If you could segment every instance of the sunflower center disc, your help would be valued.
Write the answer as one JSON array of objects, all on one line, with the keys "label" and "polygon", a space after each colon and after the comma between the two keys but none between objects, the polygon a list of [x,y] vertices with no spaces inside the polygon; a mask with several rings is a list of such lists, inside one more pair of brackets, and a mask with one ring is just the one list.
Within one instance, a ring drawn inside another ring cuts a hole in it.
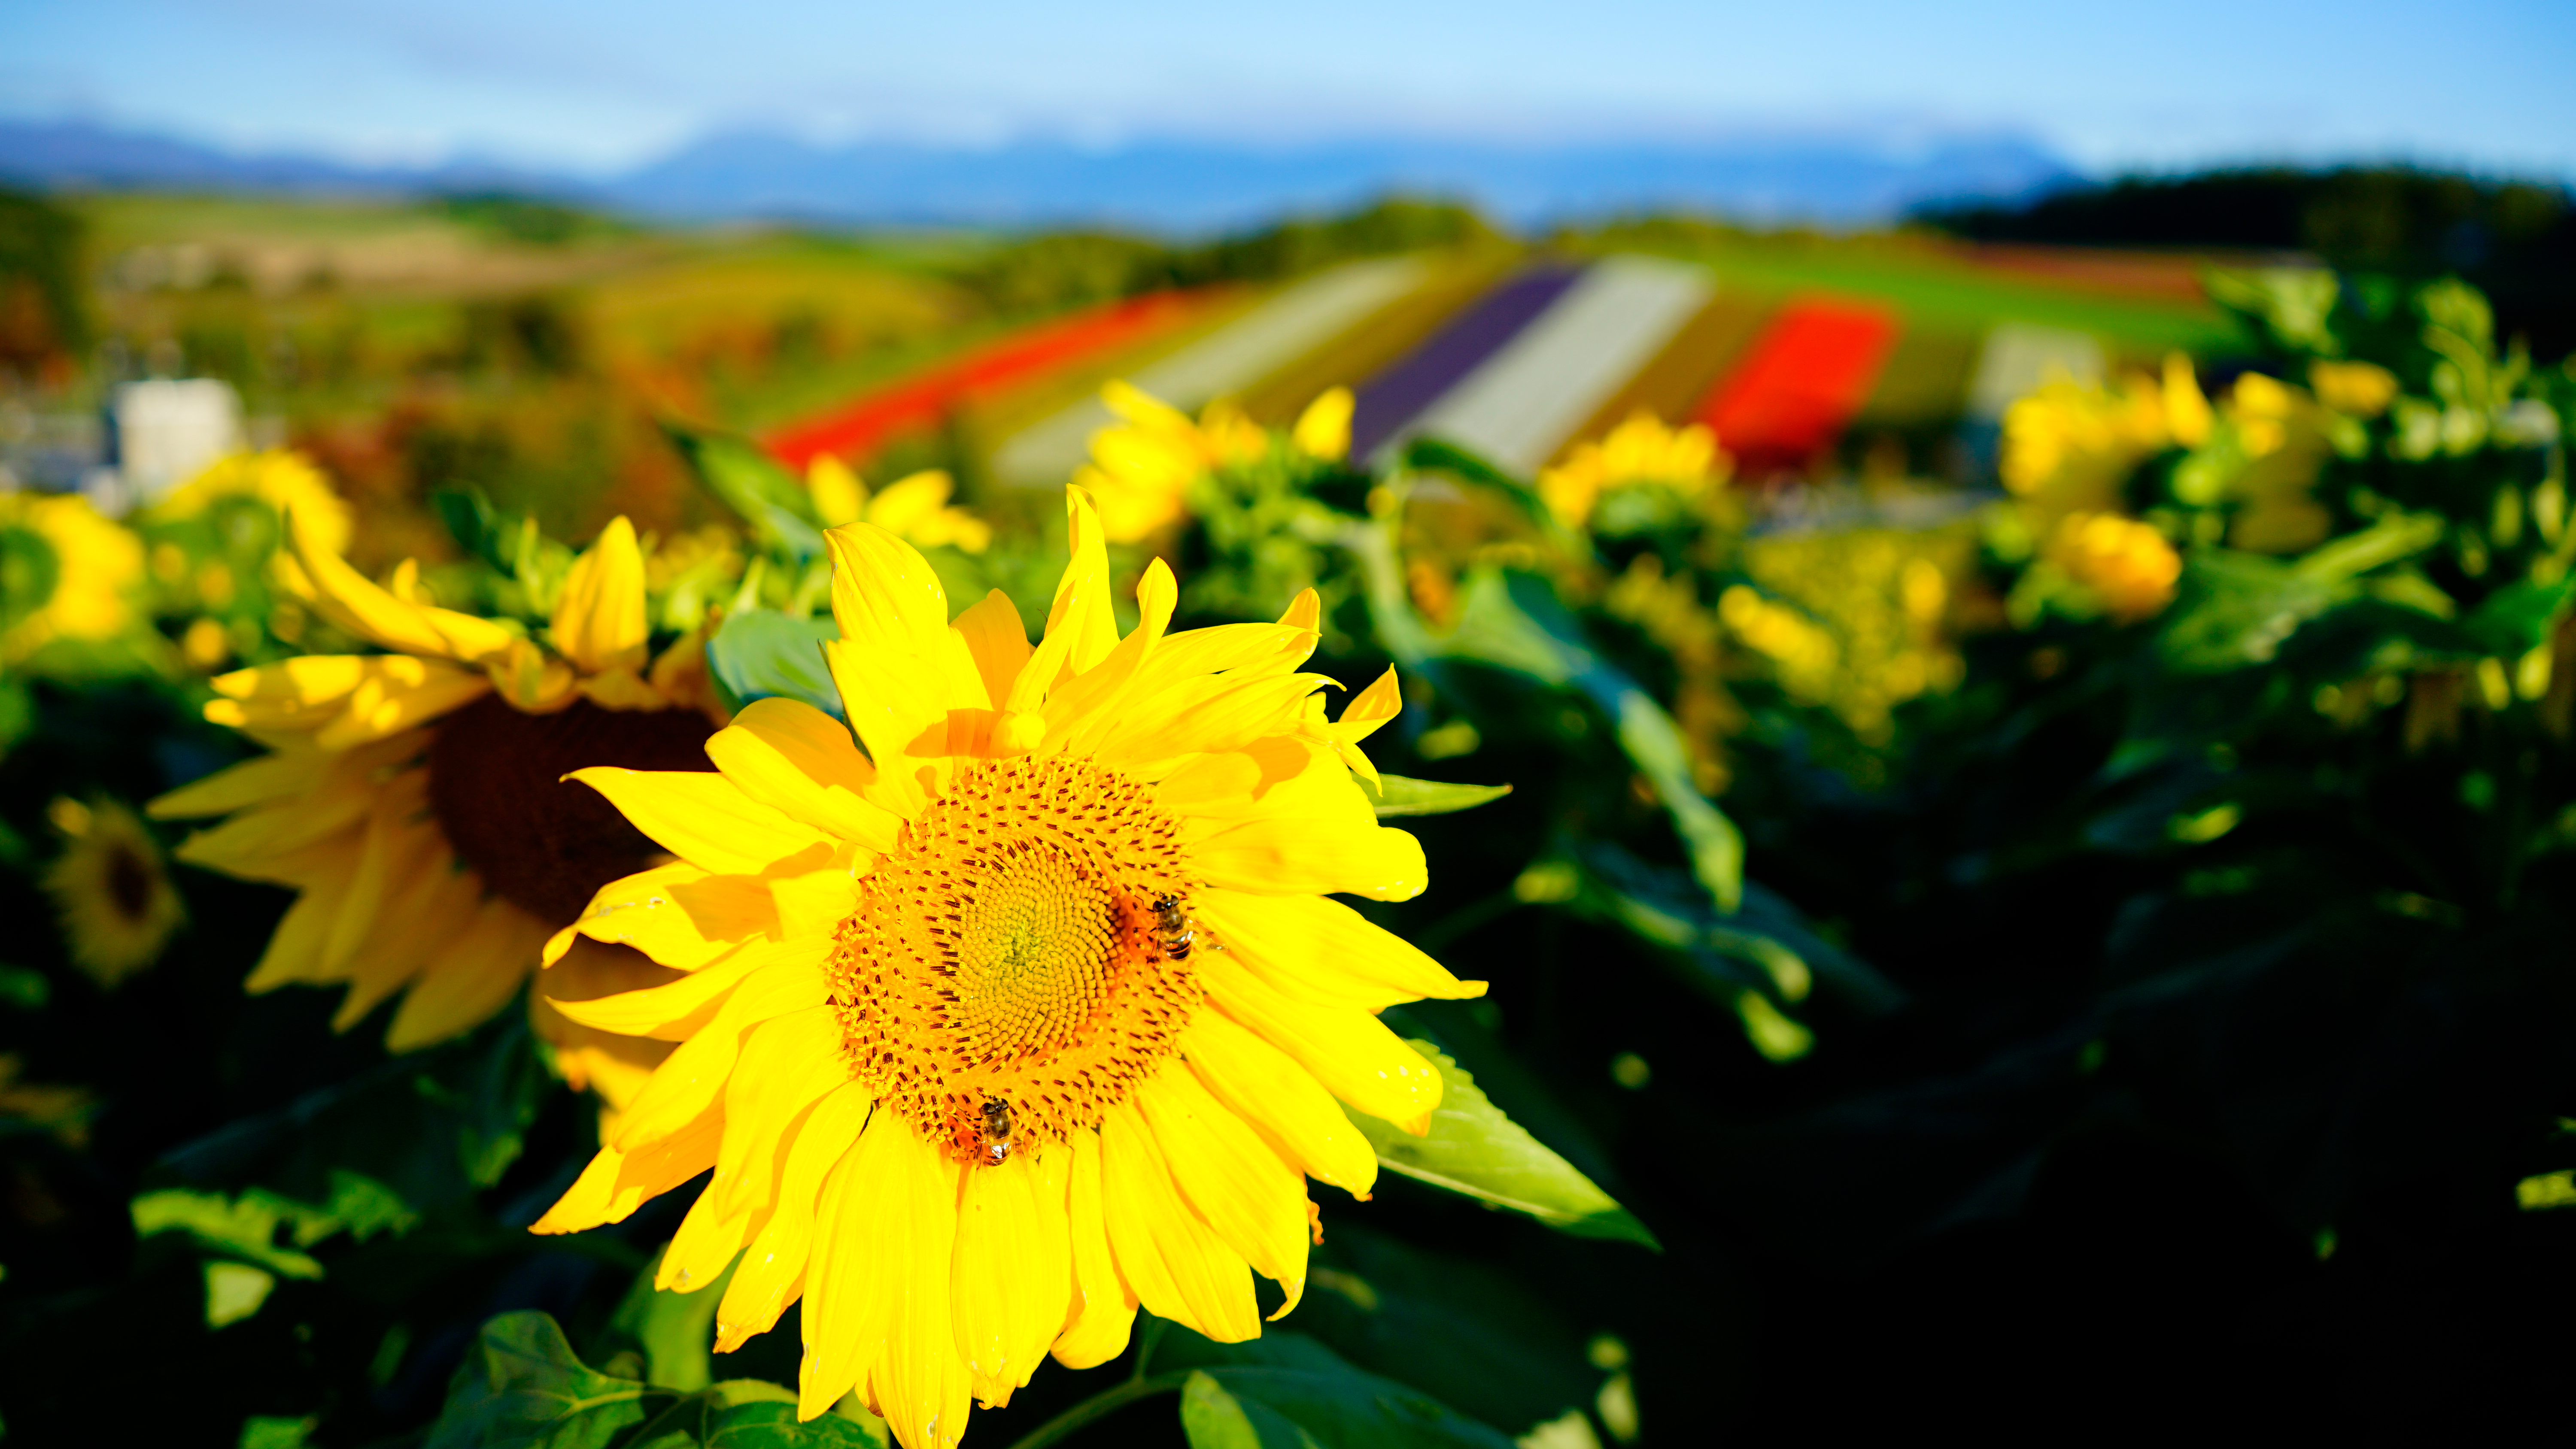
[{"label": "sunflower center disc", "polygon": [[526,714],[492,694],[438,722],[429,752],[429,800],[448,840],[465,862],[481,872],[486,886],[551,926],[576,920],[598,888],[650,865],[661,851],[590,786],[560,778],[570,771],[599,764],[642,770],[712,770],[703,746],[714,727],[697,710],[611,711],[584,699],[555,714]]},{"label": "sunflower center disc", "polygon": [[1152,903],[1162,895],[1186,899],[1190,880],[1176,820],[1154,803],[1148,788],[1086,761],[1060,759],[984,761],[962,770],[863,883],[858,909],[842,924],[830,968],[851,1070],[881,1100],[970,1159],[984,1146],[987,1101],[1009,1106],[1015,1139],[1052,1138],[1092,1125],[1169,1054],[1202,996],[1186,960],[1169,959],[1157,939]]}]

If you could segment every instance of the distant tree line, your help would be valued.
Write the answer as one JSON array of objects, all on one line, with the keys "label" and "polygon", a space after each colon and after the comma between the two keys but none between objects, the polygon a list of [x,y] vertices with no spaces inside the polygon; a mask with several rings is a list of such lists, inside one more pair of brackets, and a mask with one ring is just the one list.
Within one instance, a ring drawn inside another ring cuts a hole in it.
[{"label": "distant tree line", "polygon": [[0,368],[30,377],[67,360],[85,343],[88,330],[80,270],[83,225],[74,213],[41,197],[0,189]]},{"label": "distant tree line", "polygon": [[2107,184],[2058,190],[2018,204],[1970,203],[1925,207],[1913,219],[1926,226],[1968,240],[2082,246],[2302,251],[2338,269],[2410,276],[2460,275],[2490,293],[2505,331],[2525,333],[2540,356],[2557,356],[2576,343],[2576,202],[2564,185],[2486,179],[2408,167],[2347,167],[2320,171],[2277,167],[2220,170],[2185,176],[2124,178]]},{"label": "distant tree line", "polygon": [[1098,302],[1171,287],[1274,280],[1345,260],[1428,248],[1500,243],[1501,235],[1472,207],[1441,201],[1393,197],[1341,216],[1297,218],[1200,243],[1176,243],[1120,233],[1068,232],[1034,235],[980,256],[965,268],[959,280],[999,312],[1016,313]]}]

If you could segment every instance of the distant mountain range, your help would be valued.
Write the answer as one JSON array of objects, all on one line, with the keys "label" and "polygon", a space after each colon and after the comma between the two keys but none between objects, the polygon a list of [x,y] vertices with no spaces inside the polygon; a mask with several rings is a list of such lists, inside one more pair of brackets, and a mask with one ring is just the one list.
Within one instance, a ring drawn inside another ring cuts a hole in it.
[{"label": "distant mountain range", "polygon": [[1856,224],[1887,220],[1922,202],[2018,198],[2078,179],[2064,162],[2034,142],[2010,133],[1970,133],[1905,143],[1863,135],[1759,135],[1675,143],[1598,143],[1550,148],[1393,139],[1281,147],[1152,139],[1100,150],[1032,140],[980,151],[881,141],[827,146],[757,132],[711,136],[621,175],[589,180],[468,161],[423,168],[357,166],[289,154],[241,154],[173,138],[73,122],[0,122],[0,178],[45,189],[175,189],[296,194],[410,194],[500,190],[675,221],[786,220],[836,224],[1001,225],[1105,224],[1194,233],[1261,222],[1287,212],[1344,208],[1392,191],[1458,197],[1517,225],[1656,208],[1716,212],[1751,220]]}]

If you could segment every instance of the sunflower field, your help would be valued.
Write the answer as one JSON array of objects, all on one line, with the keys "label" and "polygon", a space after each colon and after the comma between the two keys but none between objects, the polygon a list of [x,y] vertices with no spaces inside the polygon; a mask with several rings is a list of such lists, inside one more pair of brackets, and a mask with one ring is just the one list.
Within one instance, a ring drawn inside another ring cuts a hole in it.
[{"label": "sunflower field", "polygon": [[[1530,267],[1444,232],[1457,251],[1316,274],[1292,317],[1204,258],[1140,298],[1073,296],[1034,332],[922,310],[847,407],[724,430],[686,399],[593,439],[638,505],[571,530],[530,478],[429,449],[417,518],[339,475],[321,443],[241,450],[119,519],[69,491],[0,495],[0,1430],[12,1442],[646,1449],[1065,1444],[1580,1449],[1973,1424],[2013,1436],[2475,1417],[2563,1383],[2576,1208],[2576,513],[2567,467],[2576,372],[2515,345],[2466,283],[2299,269],[2209,271],[2201,313],[2091,370],[2037,365],[1955,440],[1929,404],[1855,454],[1832,441],[1898,391],[1964,393],[1967,351],[1864,306],[1792,300],[1768,322],[1659,257]],[[980,451],[941,418],[1095,353],[1131,377],[990,406],[1018,441]],[[1687,374],[1674,341],[1726,333],[1761,365]],[[1622,368],[1511,373],[1546,344]],[[1054,275],[991,256],[974,276]]]}]

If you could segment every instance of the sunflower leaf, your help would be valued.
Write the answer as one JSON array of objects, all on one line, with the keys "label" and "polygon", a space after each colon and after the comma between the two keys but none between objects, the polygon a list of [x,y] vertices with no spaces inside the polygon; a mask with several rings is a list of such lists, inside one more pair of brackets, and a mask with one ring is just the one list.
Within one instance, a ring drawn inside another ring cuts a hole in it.
[{"label": "sunflower leaf", "polygon": [[672,1405],[673,1394],[590,1369],[573,1353],[553,1318],[541,1312],[519,1311],[489,1320],[452,1383],[440,1417],[428,1434],[426,1449],[465,1449],[469,1446],[543,1445],[550,1449],[604,1449],[626,1430]]},{"label": "sunflower leaf", "polygon": [[1272,1331],[1242,1344],[1216,1344],[1178,1327],[1167,1333],[1157,1361],[1188,1372],[1181,1385],[1181,1420],[1192,1449],[1303,1449],[1324,1445],[1388,1446],[1392,1449],[1507,1449],[1510,1437],[1413,1386],[1366,1371],[1301,1333]]},{"label": "sunflower leaf", "polygon": [[1441,1072],[1444,1080],[1443,1101],[1432,1114],[1429,1134],[1418,1137],[1380,1119],[1346,1108],[1347,1115],[1369,1140],[1382,1165],[1402,1175],[1528,1215],[1573,1236],[1630,1241],[1660,1251],[1660,1243],[1646,1227],[1591,1180],[1495,1107],[1467,1072],[1429,1041],[1414,1039],[1408,1043]]},{"label": "sunflower leaf", "polygon": [[1444,814],[1469,809],[1512,793],[1510,784],[1489,786],[1424,780],[1381,773],[1379,777],[1379,796],[1373,807],[1379,817]]},{"label": "sunflower leaf", "polygon": [[840,637],[837,624],[829,618],[800,618],[774,610],[758,609],[734,613],[724,620],[706,646],[710,672],[734,709],[761,698],[780,697],[804,701],[838,718],[844,717],[843,704],[822,657],[821,643]]},{"label": "sunflower leaf", "polygon": [[741,437],[665,422],[663,429],[703,483],[752,527],[766,545],[801,561],[822,556],[824,545],[810,495],[794,474],[759,446]]}]

